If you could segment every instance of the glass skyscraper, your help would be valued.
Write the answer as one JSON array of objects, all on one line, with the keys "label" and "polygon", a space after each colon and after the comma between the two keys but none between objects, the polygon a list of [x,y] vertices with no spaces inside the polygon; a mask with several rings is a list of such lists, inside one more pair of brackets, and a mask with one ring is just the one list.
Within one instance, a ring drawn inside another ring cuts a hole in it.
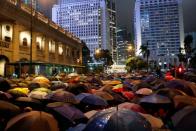
[{"label": "glass skyscraper", "polygon": [[182,1],[180,0],[136,0],[135,7],[134,28],[135,26],[135,47],[136,55],[141,55],[140,52],[140,46],[142,45],[146,45],[150,51],[150,59],[152,59],[158,61],[158,62],[163,64],[163,63],[167,64],[173,62],[170,58],[175,56],[180,53],[179,52],[179,47],[183,47],[184,33],[182,7]]},{"label": "glass skyscraper", "polygon": [[103,0],[59,0],[57,5],[54,5],[52,11],[52,20],[67,30],[71,32],[85,42],[90,50],[91,57],[92,56],[93,56],[95,52],[95,50],[100,48],[104,49],[108,49],[111,50],[110,39],[110,31],[109,14],[107,10],[107,3]]}]

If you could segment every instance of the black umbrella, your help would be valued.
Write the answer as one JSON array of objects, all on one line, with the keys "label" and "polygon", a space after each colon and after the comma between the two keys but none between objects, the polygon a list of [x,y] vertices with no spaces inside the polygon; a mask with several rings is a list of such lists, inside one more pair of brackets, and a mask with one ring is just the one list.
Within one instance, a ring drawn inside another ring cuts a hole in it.
[{"label": "black umbrella", "polygon": [[162,88],[164,89],[158,89],[160,90],[156,91],[156,94],[162,95],[167,97],[171,99],[174,99],[172,98],[178,95],[182,95],[184,96],[188,95],[184,92],[180,90],[176,89]]},{"label": "black umbrella", "polygon": [[160,104],[170,104],[171,102],[171,101],[168,97],[156,94],[151,95],[147,96],[146,96],[142,98],[141,97],[140,103],[145,103]]},{"label": "black umbrella", "polygon": [[7,80],[3,79],[5,78],[0,77],[0,91],[4,91],[5,92],[10,89],[11,86],[10,85]]},{"label": "black umbrella", "polygon": [[194,96],[194,94],[192,90],[191,91],[191,87],[190,89],[186,84],[186,81],[180,80],[172,80],[170,81],[165,83],[165,87],[168,88],[177,89],[182,91],[189,95]]},{"label": "black umbrella", "polygon": [[8,119],[20,113],[20,108],[17,106],[11,103],[4,101],[0,100],[0,117],[4,118],[8,118]]},{"label": "black umbrella", "polygon": [[196,107],[185,107],[185,108],[181,110],[172,116],[172,121],[174,126],[174,130],[177,131],[196,131],[196,123],[195,125],[196,118]]},{"label": "black umbrella", "polygon": [[81,93],[88,93],[90,90],[86,85],[82,84],[69,84],[69,86],[65,89],[68,91],[76,95],[80,94]]},{"label": "black umbrella", "polygon": [[143,117],[137,113],[129,110],[124,109],[110,108],[111,109],[104,110],[94,115],[87,124],[86,128],[82,131],[94,131],[92,130],[99,131],[150,131],[152,130],[151,127],[150,123]]}]

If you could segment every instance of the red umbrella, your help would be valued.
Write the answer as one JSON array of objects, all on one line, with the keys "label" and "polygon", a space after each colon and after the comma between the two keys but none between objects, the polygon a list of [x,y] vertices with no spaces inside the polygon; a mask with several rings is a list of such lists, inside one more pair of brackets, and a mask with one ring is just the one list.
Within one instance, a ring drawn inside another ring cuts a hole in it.
[{"label": "red umbrella", "polygon": [[134,97],[135,96],[133,92],[131,91],[123,91],[121,92],[123,96],[127,98],[128,100],[132,100]]}]

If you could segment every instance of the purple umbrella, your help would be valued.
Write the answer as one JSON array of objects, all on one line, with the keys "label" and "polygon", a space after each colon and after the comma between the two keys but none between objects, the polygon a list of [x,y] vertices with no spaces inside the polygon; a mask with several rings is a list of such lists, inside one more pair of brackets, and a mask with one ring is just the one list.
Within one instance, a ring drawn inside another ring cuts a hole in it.
[{"label": "purple umbrella", "polygon": [[51,103],[47,105],[48,108],[53,110],[54,111],[58,113],[65,118],[66,118],[71,121],[73,122],[73,121],[78,119],[85,118],[84,114],[78,109],[73,106],[63,103],[59,102],[54,102],[56,103]]},{"label": "purple umbrella", "polygon": [[108,105],[107,101],[100,97],[92,94],[86,93],[82,93],[78,95],[77,94],[76,99],[79,100],[81,102],[92,105],[101,106],[107,106]]}]

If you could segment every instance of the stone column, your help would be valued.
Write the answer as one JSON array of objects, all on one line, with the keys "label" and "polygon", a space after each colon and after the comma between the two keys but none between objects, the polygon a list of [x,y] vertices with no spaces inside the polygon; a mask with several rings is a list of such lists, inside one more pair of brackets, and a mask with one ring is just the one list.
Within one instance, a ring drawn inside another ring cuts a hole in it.
[{"label": "stone column", "polygon": [[45,38],[45,43],[44,52],[45,62],[49,62],[49,39],[47,38]]},{"label": "stone column", "polygon": [[13,55],[11,62],[12,60],[12,62],[19,61],[19,51],[20,41],[19,37],[20,31],[20,26],[16,24],[14,24],[13,27],[13,36],[12,41]]},{"label": "stone column", "polygon": [[37,59],[37,50],[36,41],[37,33],[35,32],[33,32],[32,39],[32,61],[36,61]]},{"label": "stone column", "polygon": [[59,63],[59,62],[58,59],[59,61],[58,55],[59,57],[59,53],[58,46],[59,46],[58,42],[55,42],[55,63]]}]

